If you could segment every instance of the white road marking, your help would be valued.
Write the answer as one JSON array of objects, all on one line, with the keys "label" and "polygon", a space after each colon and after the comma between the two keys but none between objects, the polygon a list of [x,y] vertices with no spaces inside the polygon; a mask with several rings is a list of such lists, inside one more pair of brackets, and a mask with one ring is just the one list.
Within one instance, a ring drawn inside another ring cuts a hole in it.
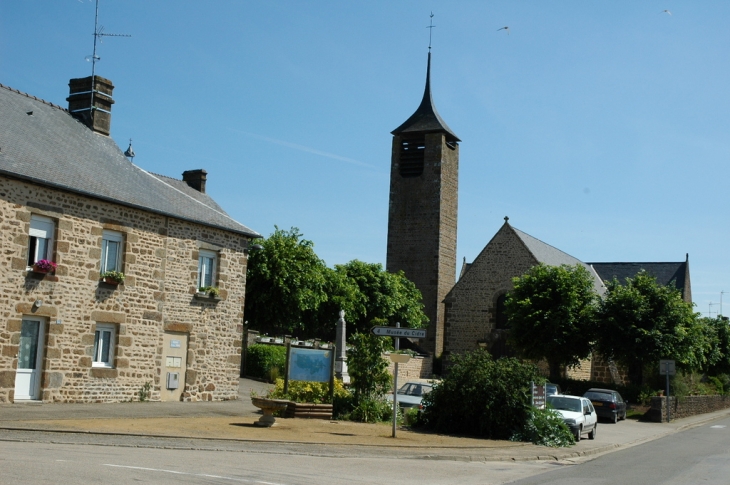
[{"label": "white road marking", "polygon": [[254,483],[265,485],[285,485],[280,483],[245,479],[241,478],[229,477],[206,474],[200,474],[183,472],[174,470],[158,469],[145,467],[129,466],[110,464],[102,464],[105,466],[137,470],[146,471],[150,471],[183,475],[195,476],[220,479],[239,482]]},{"label": "white road marking", "polygon": [[725,425],[714,425],[709,428],[721,429],[719,428],[724,428],[727,426]]}]

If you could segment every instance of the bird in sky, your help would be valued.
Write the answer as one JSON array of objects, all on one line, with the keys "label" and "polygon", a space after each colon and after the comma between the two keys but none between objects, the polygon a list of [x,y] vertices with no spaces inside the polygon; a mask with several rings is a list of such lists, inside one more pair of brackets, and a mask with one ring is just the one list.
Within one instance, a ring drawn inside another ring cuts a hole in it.
[{"label": "bird in sky", "polygon": [[506,31],[508,34],[508,35],[510,34],[510,30],[509,26],[505,26],[499,29],[497,29],[497,31],[506,30]]},{"label": "bird in sky", "polygon": [[666,9],[659,13],[662,14],[660,13],[665,13],[671,16],[672,14],[672,12],[667,9]]}]

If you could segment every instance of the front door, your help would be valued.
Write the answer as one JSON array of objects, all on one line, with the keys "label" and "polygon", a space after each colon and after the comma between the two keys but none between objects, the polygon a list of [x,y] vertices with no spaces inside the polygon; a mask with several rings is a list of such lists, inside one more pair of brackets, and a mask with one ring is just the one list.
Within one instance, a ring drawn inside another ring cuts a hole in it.
[{"label": "front door", "polygon": [[18,363],[16,372],[14,400],[35,400],[39,399],[40,393],[40,384],[44,344],[45,322],[39,319],[25,317],[22,322],[18,356]]}]

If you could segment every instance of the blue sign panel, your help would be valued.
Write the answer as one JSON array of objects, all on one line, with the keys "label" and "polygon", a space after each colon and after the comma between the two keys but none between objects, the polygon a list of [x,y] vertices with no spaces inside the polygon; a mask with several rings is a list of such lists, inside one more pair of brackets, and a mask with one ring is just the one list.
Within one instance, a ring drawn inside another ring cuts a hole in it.
[{"label": "blue sign panel", "polygon": [[331,376],[331,368],[332,350],[315,349],[297,348],[293,347],[290,349],[289,364],[289,380],[299,381],[330,382]]}]

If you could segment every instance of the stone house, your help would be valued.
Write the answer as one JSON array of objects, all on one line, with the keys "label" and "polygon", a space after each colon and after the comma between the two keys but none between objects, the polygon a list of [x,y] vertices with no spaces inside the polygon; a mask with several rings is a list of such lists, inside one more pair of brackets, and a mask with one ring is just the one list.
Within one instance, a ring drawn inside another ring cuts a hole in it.
[{"label": "stone house", "polygon": [[[526,273],[531,267],[541,263],[553,266],[582,264],[594,277],[594,287],[599,296],[605,293],[605,281],[617,277],[620,281],[634,276],[643,269],[656,277],[660,284],[676,286],[682,293],[684,299],[691,302],[691,292],[688,257],[686,261],[677,263],[585,263],[511,226],[505,217],[505,223],[471,264],[464,263],[459,280],[445,298],[445,331],[444,352],[446,359],[450,355],[474,350],[481,347],[487,349],[496,357],[511,354],[506,344],[507,320],[504,308],[505,295],[513,288],[512,279]],[[621,381],[620,371],[595,355],[592,361],[583,362],[579,368],[570,370],[568,376],[576,378],[609,381]]]},{"label": "stone house", "polygon": [[[0,85],[0,356],[0,402],[40,401],[47,402],[114,402],[140,399],[184,401],[237,399],[248,245],[259,234],[231,218],[205,191],[207,173],[203,170],[185,171],[181,180],[150,173],[130,162],[110,137],[112,82],[98,76],[70,81],[69,110]],[[120,271],[126,276],[121,284],[99,278],[104,271]],[[41,259],[54,262],[56,271],[46,272],[37,264]],[[199,291],[200,287],[217,287],[220,293],[214,297]]]}]

